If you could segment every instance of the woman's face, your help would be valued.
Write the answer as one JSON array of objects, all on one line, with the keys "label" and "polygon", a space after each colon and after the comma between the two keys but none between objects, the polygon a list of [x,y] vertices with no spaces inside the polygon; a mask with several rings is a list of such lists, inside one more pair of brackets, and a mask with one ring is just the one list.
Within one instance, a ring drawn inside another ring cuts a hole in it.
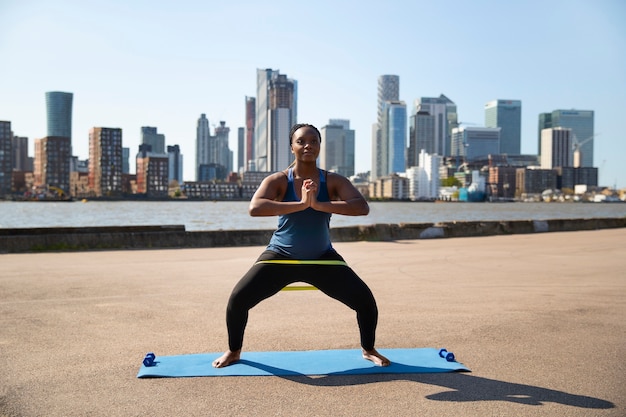
[{"label": "woman's face", "polygon": [[310,127],[302,127],[295,132],[292,138],[291,148],[293,153],[297,160],[310,161],[315,161],[319,155],[320,151],[320,139],[317,134],[316,130]]}]

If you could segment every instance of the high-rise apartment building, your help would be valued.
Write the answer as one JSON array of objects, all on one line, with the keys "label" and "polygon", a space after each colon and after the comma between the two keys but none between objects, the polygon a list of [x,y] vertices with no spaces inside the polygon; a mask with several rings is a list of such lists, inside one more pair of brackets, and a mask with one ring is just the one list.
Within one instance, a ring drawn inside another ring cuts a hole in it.
[{"label": "high-rise apartment building", "polygon": [[7,194],[10,194],[12,189],[13,153],[11,123],[10,121],[0,121],[0,198]]},{"label": "high-rise apartment building", "polygon": [[12,140],[13,166],[14,171],[32,171],[32,160],[29,156],[28,151],[28,137],[23,137],[13,136]]},{"label": "high-rise apartment building", "polygon": [[168,181],[176,181],[181,185],[183,181],[183,156],[181,153],[179,145],[174,145],[170,146],[167,146],[168,164]]},{"label": "high-rise apartment building", "polygon": [[165,141],[165,135],[158,133],[158,129],[155,127],[149,127],[145,126],[141,128],[141,144],[146,144],[150,145],[153,153],[156,154],[166,154]]},{"label": "high-rise apartment building", "polygon": [[371,152],[372,164],[370,174],[370,181],[374,181],[383,176],[387,175],[388,171],[388,150],[383,142],[383,116],[385,111],[384,107],[386,102],[392,101],[395,102],[399,101],[399,95],[400,83],[399,76],[395,75],[382,75],[378,77],[377,92],[377,119],[372,128],[372,148]]},{"label": "high-rise apartment building", "polygon": [[559,127],[572,129],[571,135],[572,146],[576,154],[573,158],[573,163],[575,167],[592,167],[594,158],[594,120],[594,111],[590,110],[555,110],[550,113],[543,113],[539,115],[539,146],[541,150],[541,131],[546,128],[554,128]]},{"label": "high-rise apartment building", "polygon": [[46,101],[47,125],[47,137],[63,137],[70,138],[70,142],[71,144],[72,132],[72,115],[73,93],[53,91],[45,93]]},{"label": "high-rise apartment building", "polygon": [[320,167],[329,171],[335,172],[347,177],[353,176],[355,172],[355,132],[351,129],[349,120],[337,119],[331,119],[328,124],[324,126],[320,129],[321,139],[321,146],[319,158]]},{"label": "high-rise apartment building", "polygon": [[120,196],[122,193],[122,175],[123,171],[122,152],[122,129],[118,128],[94,127],[89,132],[89,164],[88,175],[89,187],[96,197]]},{"label": "high-rise apartment building", "polygon": [[547,128],[542,131],[542,135],[540,161],[540,165],[542,169],[552,169],[558,167],[572,167],[572,160],[571,129],[565,128]]},{"label": "high-rise apartment building", "polygon": [[236,167],[237,167],[236,171],[240,173],[244,171],[245,165],[244,160],[244,155],[245,131],[245,127],[238,127],[237,134],[237,160]]},{"label": "high-rise apartment building", "polygon": [[141,144],[136,158],[137,176],[137,194],[145,194],[149,197],[154,198],[161,198],[168,196],[169,182],[169,161],[166,154],[156,154],[151,151],[151,145],[147,144]]},{"label": "high-rise apartment building", "polygon": [[256,104],[256,100],[255,97],[250,97],[246,96],[245,111],[245,136],[243,148],[243,158],[244,162],[243,167],[243,171],[256,171],[255,152],[254,154],[255,145]]},{"label": "high-rise apartment building", "polygon": [[500,154],[520,155],[521,151],[521,110],[522,106],[520,100],[507,100],[497,99],[489,102],[485,104],[485,127],[490,128],[500,128]]},{"label": "high-rise apartment building", "polygon": [[43,138],[35,140],[34,179],[34,185],[38,187],[55,187],[61,189],[64,193],[69,194],[70,188],[70,173],[71,147],[71,141],[70,137],[65,137],[48,136]]},{"label": "high-rise apartment building", "polygon": [[210,162],[210,154],[211,140],[209,120],[207,119],[206,114],[201,114],[201,115],[197,122],[196,135],[196,181],[200,181],[201,176],[200,173],[200,167],[203,165],[208,165]]},{"label": "high-rise apartment building", "polygon": [[297,82],[276,70],[268,69],[257,69],[257,91],[255,115],[256,119],[254,132],[255,138],[255,144],[254,151],[257,171],[270,172],[281,170],[288,166],[293,159],[289,142],[289,133],[291,128],[297,121]]}]

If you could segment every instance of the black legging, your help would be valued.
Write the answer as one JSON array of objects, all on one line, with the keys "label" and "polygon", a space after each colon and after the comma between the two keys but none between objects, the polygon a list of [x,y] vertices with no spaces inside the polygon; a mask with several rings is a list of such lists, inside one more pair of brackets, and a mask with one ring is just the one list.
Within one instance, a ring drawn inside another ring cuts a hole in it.
[{"label": "black legging", "polygon": [[[296,282],[306,282],[316,287],[329,296],[345,304],[356,312],[362,348],[366,350],[374,350],[375,334],[378,317],[378,312],[374,296],[368,287],[348,265],[286,264],[256,263],[243,277],[235,287],[229,299],[226,316],[227,327],[229,336],[229,348],[232,352],[242,349],[244,333],[248,318],[248,311],[263,300],[275,294],[289,284]],[[264,251],[256,261],[289,259],[272,251]],[[334,260],[343,261],[342,257],[334,251],[330,251],[319,260]]]}]

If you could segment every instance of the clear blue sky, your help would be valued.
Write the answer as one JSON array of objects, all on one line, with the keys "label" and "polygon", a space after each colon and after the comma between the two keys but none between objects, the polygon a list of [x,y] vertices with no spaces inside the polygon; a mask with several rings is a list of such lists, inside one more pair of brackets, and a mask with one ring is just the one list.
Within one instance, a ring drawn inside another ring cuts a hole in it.
[{"label": "clear blue sky", "polygon": [[83,159],[88,158],[88,130],[94,126],[123,128],[123,146],[131,148],[131,157],[137,152],[141,126],[156,126],[168,145],[179,144],[184,155],[184,178],[194,181],[195,133],[198,116],[204,112],[212,125],[224,120],[231,129],[231,149],[236,152],[237,127],[244,126],[245,96],[256,96],[256,68],[273,68],[298,81],[298,120],[322,126],[332,118],[349,119],[356,134],[356,172],[369,171],[371,163],[371,126],[376,121],[378,75],[393,74],[400,75],[400,97],[411,111],[415,98],[445,94],[457,104],[460,121],[484,125],[484,103],[494,99],[522,100],[522,153],[537,153],[537,122],[539,113],[560,109],[595,110],[595,164],[600,170],[600,185],[626,187],[626,174],[622,166],[626,154],[625,113],[626,107],[626,4],[623,0],[427,1],[258,1],[167,1],[0,0],[0,120],[9,120],[16,135],[29,137],[31,155],[34,139],[46,135],[45,91],[74,92],[73,131],[73,153]]}]

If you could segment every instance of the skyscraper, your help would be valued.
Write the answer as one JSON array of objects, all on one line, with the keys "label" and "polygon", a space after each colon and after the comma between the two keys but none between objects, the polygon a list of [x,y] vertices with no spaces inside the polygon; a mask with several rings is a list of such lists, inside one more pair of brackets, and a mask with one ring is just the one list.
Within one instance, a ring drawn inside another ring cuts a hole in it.
[{"label": "skyscraper", "polygon": [[490,128],[501,127],[500,136],[500,154],[520,155],[521,151],[521,100],[505,100],[497,99],[489,102],[485,104],[485,127]]},{"label": "skyscraper", "polygon": [[[594,153],[594,117],[594,111],[588,110],[573,110],[555,110],[549,113],[549,117],[545,114],[540,114],[539,119],[540,128],[542,123],[546,126],[546,120],[549,120],[549,125],[542,128],[552,127],[553,128],[559,127],[572,129],[572,146],[576,152],[573,162],[574,166],[587,167],[593,167]],[[580,159],[579,163],[576,159]]]},{"label": "skyscraper", "polygon": [[372,164],[370,174],[370,181],[374,181],[383,176],[388,172],[388,150],[383,142],[383,119],[385,103],[391,101],[399,101],[399,93],[400,83],[399,76],[395,75],[382,75],[378,77],[377,94],[377,119],[372,129]]},{"label": "skyscraper", "polygon": [[245,136],[243,148],[243,171],[256,171],[255,154],[254,155],[255,143],[256,106],[256,99],[253,97],[246,97],[245,110]]},{"label": "skyscraper", "polygon": [[422,149],[429,154],[435,154],[441,156],[447,156],[451,155],[451,132],[453,128],[458,126],[456,104],[442,93],[439,97],[425,97],[415,100],[413,113],[410,119],[408,159],[409,166],[416,166],[419,160],[419,155]]},{"label": "skyscraper", "polygon": [[256,119],[254,131],[255,139],[254,153],[257,171],[269,172],[281,170],[288,166],[292,159],[289,143],[289,132],[291,128],[297,121],[297,82],[278,72],[278,70],[266,69],[257,69],[257,76]]},{"label": "skyscraper", "polygon": [[152,150],[151,152],[155,154],[166,154],[165,141],[165,135],[158,133],[158,129],[155,127],[145,127],[141,127],[141,144],[146,144],[150,145]]},{"label": "skyscraper", "polygon": [[[226,122],[221,120],[219,126],[215,127],[215,150],[214,159],[209,162],[211,162],[222,167],[225,175],[233,171],[233,153],[229,147],[229,138],[230,128],[226,126]],[[218,179],[224,179],[227,177],[225,176]]]},{"label": "skyscraper", "polygon": [[12,176],[13,164],[12,159],[13,155],[12,148],[12,140],[11,121],[0,121],[0,198],[11,192],[12,184]]},{"label": "skyscraper", "polygon": [[122,194],[122,175],[123,169],[122,156],[122,130],[118,128],[95,127],[89,130],[89,172],[88,176],[90,189],[94,192],[96,197],[107,196],[117,196]]},{"label": "skyscraper", "polygon": [[382,163],[382,176],[398,173],[405,172],[406,168],[406,149],[407,127],[407,120],[406,105],[404,101],[386,101],[383,107],[383,118],[381,136],[381,147],[383,160]]},{"label": "skyscraper", "polygon": [[196,176],[196,181],[200,181],[200,167],[203,165],[207,165],[210,163],[209,156],[209,150],[211,137],[210,132],[209,120],[207,119],[206,114],[201,114],[201,115],[197,122],[196,135],[196,164],[195,168]]},{"label": "skyscraper", "polygon": [[350,128],[350,120],[330,119],[328,125],[323,126],[320,130],[321,136],[320,167],[329,171],[335,172],[347,177],[354,175],[355,167],[355,132]]},{"label": "skyscraper", "polygon": [[53,91],[54,92],[46,92],[47,130],[47,137],[61,137],[70,138],[70,143],[72,136],[72,113],[73,93]]},{"label": "skyscraper", "polygon": [[173,145],[171,146],[167,146],[168,162],[168,180],[171,181],[175,180],[181,185],[183,181],[183,156],[180,151],[180,145]]}]

